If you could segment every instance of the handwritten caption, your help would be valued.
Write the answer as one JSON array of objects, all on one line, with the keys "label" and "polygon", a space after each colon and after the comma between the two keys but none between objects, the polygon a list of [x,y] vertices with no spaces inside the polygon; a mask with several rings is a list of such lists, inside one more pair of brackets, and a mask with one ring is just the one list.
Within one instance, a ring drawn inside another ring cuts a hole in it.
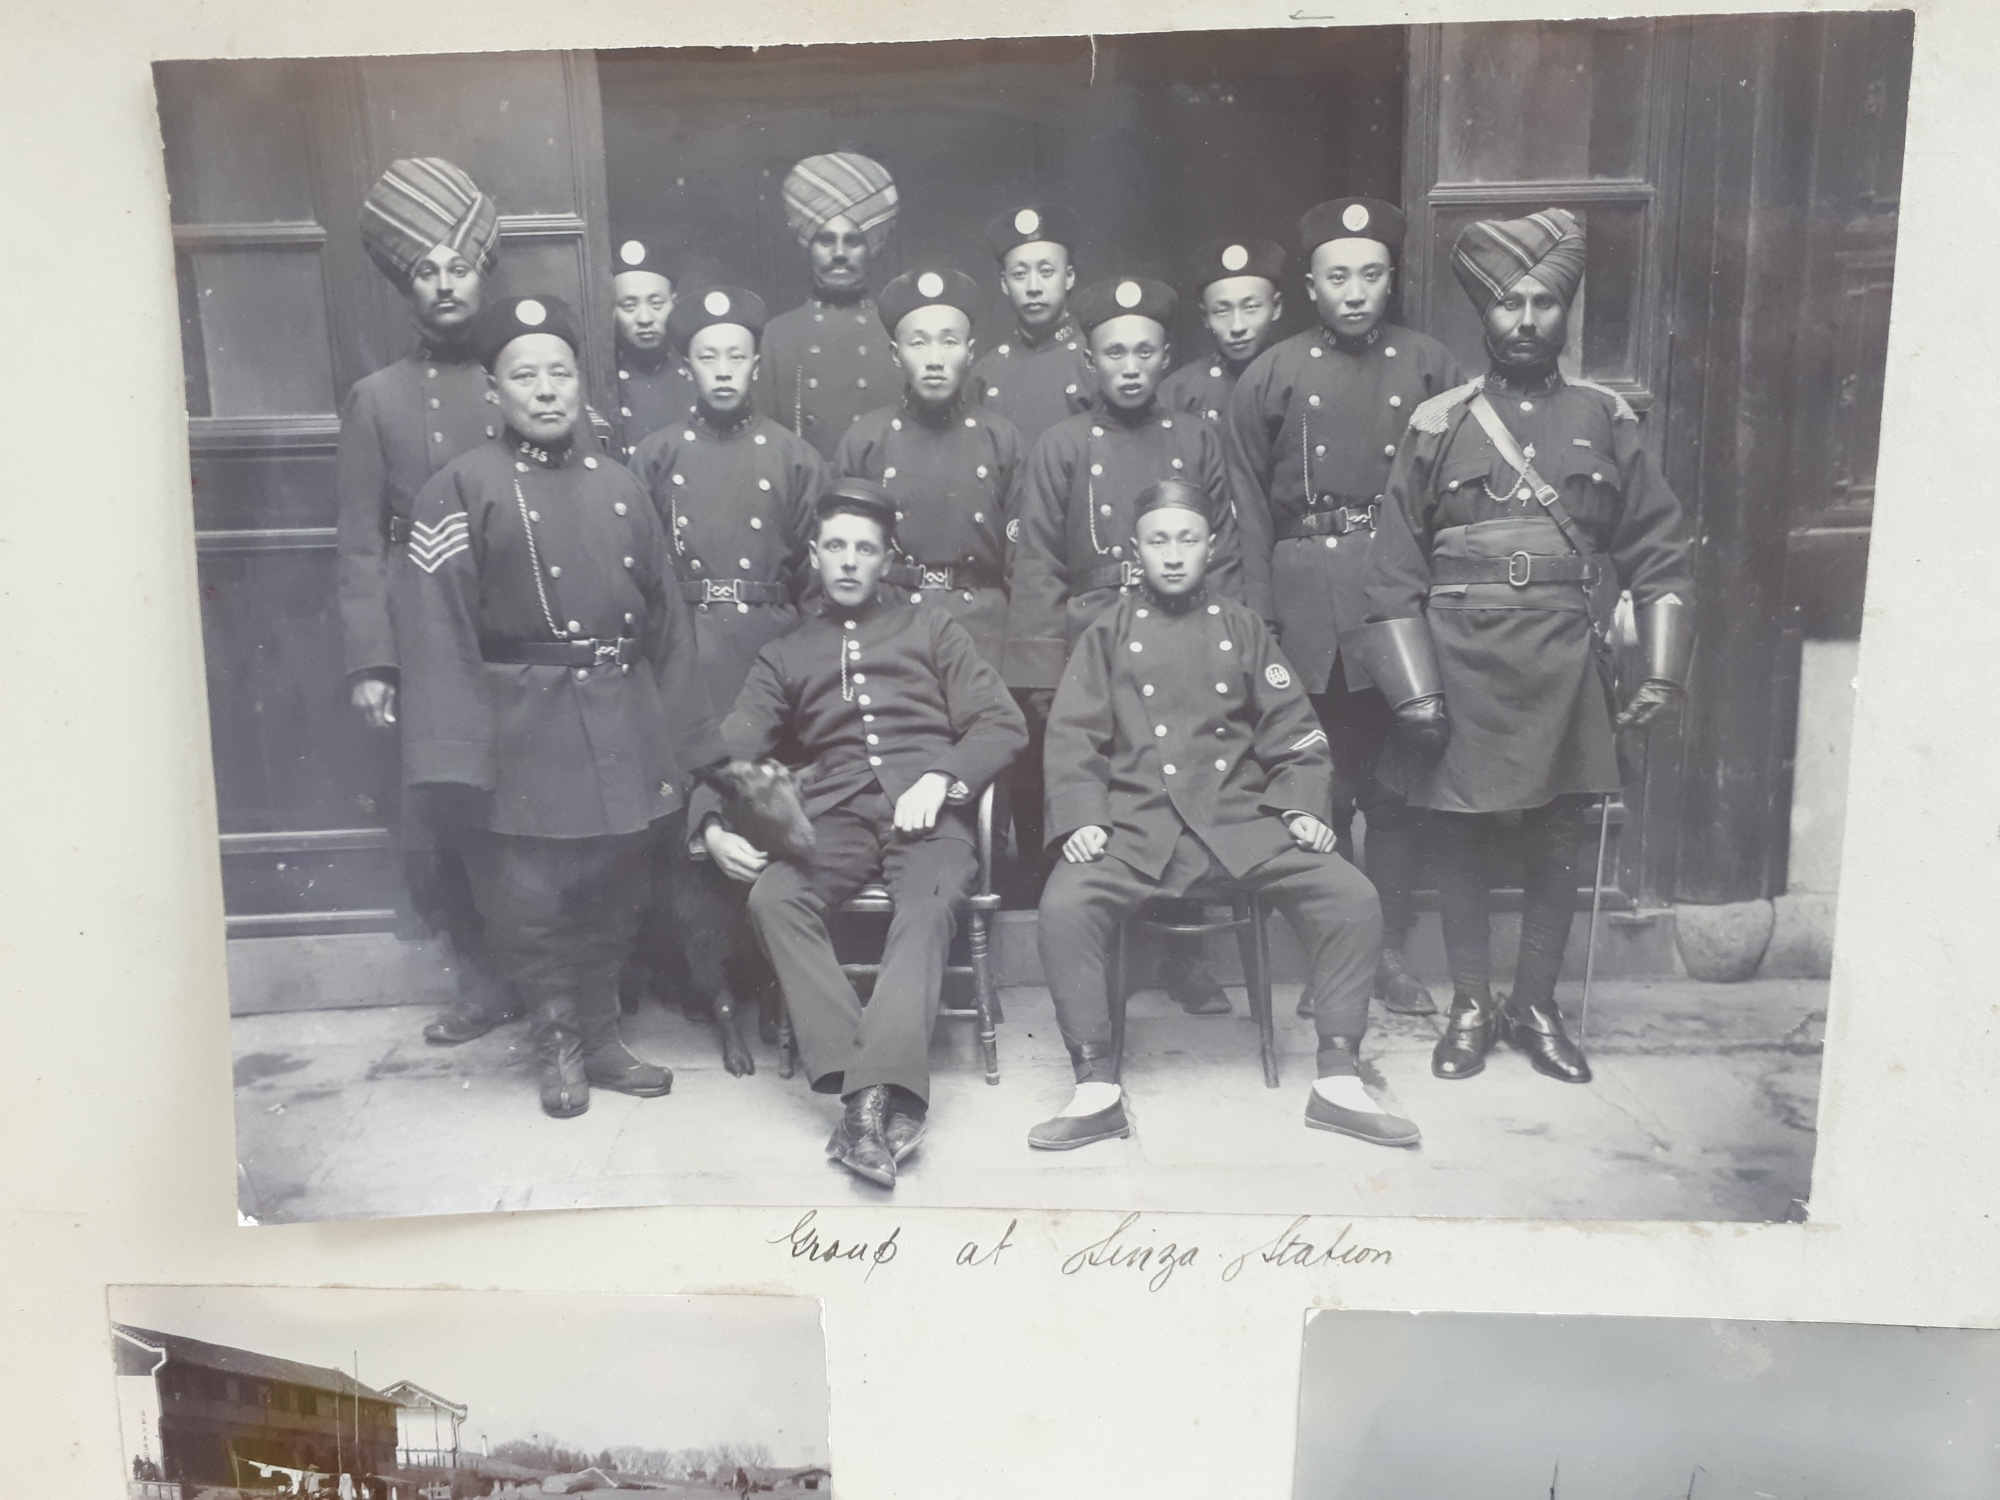
[{"label": "handwritten caption", "polygon": [[[1183,1279],[1213,1274],[1226,1285],[1256,1270],[1313,1270],[1332,1267],[1386,1267],[1395,1261],[1392,1249],[1363,1242],[1352,1222],[1317,1230],[1310,1216],[1295,1217],[1282,1231],[1246,1248],[1215,1247],[1190,1239],[1162,1238],[1131,1211],[1107,1232],[1071,1250],[1058,1245],[1056,1268],[1065,1277],[1125,1275],[1158,1293],[1184,1272]],[[787,1230],[766,1239],[793,1260],[858,1267],[864,1282],[896,1263],[903,1252],[901,1224],[879,1238],[836,1237],[821,1229],[818,1209],[808,1209]],[[1035,1258],[1016,1243],[1019,1218],[1010,1218],[997,1236],[961,1241],[951,1255],[952,1266],[969,1269],[998,1267],[1010,1251]]]}]

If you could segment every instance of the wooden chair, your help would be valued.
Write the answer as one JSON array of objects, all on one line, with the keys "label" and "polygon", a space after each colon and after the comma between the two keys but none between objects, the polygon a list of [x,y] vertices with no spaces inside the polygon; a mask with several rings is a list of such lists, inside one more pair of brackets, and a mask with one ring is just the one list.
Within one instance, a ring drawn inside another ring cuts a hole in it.
[{"label": "wooden chair", "polygon": [[[1260,892],[1231,882],[1197,885],[1185,898],[1203,905],[1203,920],[1190,922],[1174,921],[1160,916],[1153,902],[1144,903],[1120,925],[1113,943],[1107,978],[1112,1024],[1114,1077],[1122,1083],[1122,1064],[1126,1032],[1128,945],[1134,927],[1151,933],[1199,936],[1225,932],[1236,934],[1252,1015],[1259,1028],[1264,1076],[1267,1087],[1276,1088],[1279,1082],[1272,1004],[1267,920],[1270,910]],[[1208,914],[1225,906],[1230,914],[1225,919]]]},{"label": "wooden chair", "polygon": [[[971,981],[973,1003],[969,1006],[940,1005],[939,1017],[976,1022],[987,1084],[999,1084],[996,1026],[1003,1018],[991,960],[992,925],[1002,899],[993,889],[993,827],[994,787],[989,784],[977,802],[976,841],[978,875],[974,893],[969,897],[965,935],[969,962],[946,965],[945,980],[956,976]],[[894,913],[894,902],[885,885],[869,884],[830,914],[837,916],[889,917]],[[788,1008],[781,1023],[782,1076],[790,1077],[795,1070],[797,1051]],[[877,962],[843,962],[841,968],[851,981],[878,977],[882,966]]]}]

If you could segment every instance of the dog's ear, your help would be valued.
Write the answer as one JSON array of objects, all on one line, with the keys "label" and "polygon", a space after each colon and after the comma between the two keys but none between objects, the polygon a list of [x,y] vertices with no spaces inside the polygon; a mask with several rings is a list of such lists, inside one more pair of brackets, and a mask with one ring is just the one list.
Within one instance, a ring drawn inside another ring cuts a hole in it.
[{"label": "dog's ear", "polygon": [[726,794],[735,788],[737,781],[731,773],[735,763],[728,759],[722,759],[696,769],[693,774],[696,781]]}]

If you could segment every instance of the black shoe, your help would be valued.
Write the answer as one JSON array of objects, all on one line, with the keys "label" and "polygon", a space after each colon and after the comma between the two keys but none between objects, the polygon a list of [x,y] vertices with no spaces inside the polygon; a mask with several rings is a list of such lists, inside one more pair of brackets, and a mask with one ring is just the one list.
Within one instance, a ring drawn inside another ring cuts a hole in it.
[{"label": "black shoe", "polygon": [[1200,962],[1191,962],[1163,973],[1161,977],[1172,998],[1190,1015],[1205,1016],[1228,1014],[1232,1008],[1229,998],[1221,985]]},{"label": "black shoe", "polygon": [[886,1085],[872,1085],[847,1096],[845,1116],[841,1128],[844,1134],[843,1147],[837,1158],[840,1164],[856,1175],[885,1188],[893,1188],[896,1178],[896,1160],[884,1137],[888,1090]]},{"label": "black shoe", "polygon": [[1407,971],[1403,952],[1397,947],[1384,946],[1379,960],[1375,986],[1375,996],[1387,1010],[1398,1014],[1427,1015],[1436,1014],[1435,1001],[1428,987]]},{"label": "black shoe", "polygon": [[423,1028],[425,1042],[437,1045],[456,1045],[476,1039],[502,1024],[519,1018],[523,1012],[519,1007],[504,1007],[497,1009],[466,1000],[460,1000],[447,1008]]},{"label": "black shoe", "polygon": [[1567,1036],[1558,1007],[1551,1001],[1546,1004],[1508,1005],[1503,1013],[1503,1024],[1510,1041],[1524,1053],[1536,1071],[1559,1081],[1582,1084],[1592,1081],[1592,1072],[1580,1048]]},{"label": "black shoe", "polygon": [[1484,1070],[1487,1055],[1500,1033],[1499,1009],[1489,991],[1472,992],[1461,989],[1455,993],[1445,1030],[1433,1049],[1432,1073],[1440,1079],[1462,1079],[1472,1077]]},{"label": "black shoe", "polygon": [[1385,1112],[1362,1112],[1331,1104],[1314,1089],[1310,1094],[1305,1116],[1308,1127],[1339,1133],[1378,1145],[1394,1147],[1410,1147],[1421,1143],[1420,1131],[1413,1121]]},{"label": "black shoe", "polygon": [[591,1038],[583,1047],[583,1063],[585,1075],[590,1084],[610,1090],[640,1097],[659,1097],[670,1093],[674,1076],[670,1070],[647,1063],[629,1051],[618,1036],[615,1026]]},{"label": "black shoe", "polygon": [[1033,1126],[1029,1132],[1028,1143],[1032,1148],[1047,1150],[1069,1150],[1111,1139],[1124,1138],[1131,1134],[1122,1096],[1110,1106],[1091,1114],[1079,1116],[1057,1116]]},{"label": "black shoe", "polygon": [[540,1071],[540,1100],[544,1112],[555,1118],[569,1118],[585,1113],[589,1103],[589,1082],[585,1071],[582,1039],[576,1031],[564,1026],[547,1026],[538,1034],[536,1041]]},{"label": "black shoe", "polygon": [[891,1088],[885,1113],[884,1138],[894,1160],[899,1166],[919,1145],[927,1129],[927,1104],[913,1094],[899,1088]]}]

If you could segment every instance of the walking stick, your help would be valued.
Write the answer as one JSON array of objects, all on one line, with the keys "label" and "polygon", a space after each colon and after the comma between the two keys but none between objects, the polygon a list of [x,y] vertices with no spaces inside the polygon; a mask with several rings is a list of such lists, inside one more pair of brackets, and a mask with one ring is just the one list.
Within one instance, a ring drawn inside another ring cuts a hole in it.
[{"label": "walking stick", "polygon": [[1578,1026],[1578,1045],[1581,1046],[1587,1034],[1588,1009],[1594,975],[1594,964],[1608,844],[1608,817],[1610,794],[1606,792],[1600,800],[1600,828],[1587,935],[1586,964]]}]

